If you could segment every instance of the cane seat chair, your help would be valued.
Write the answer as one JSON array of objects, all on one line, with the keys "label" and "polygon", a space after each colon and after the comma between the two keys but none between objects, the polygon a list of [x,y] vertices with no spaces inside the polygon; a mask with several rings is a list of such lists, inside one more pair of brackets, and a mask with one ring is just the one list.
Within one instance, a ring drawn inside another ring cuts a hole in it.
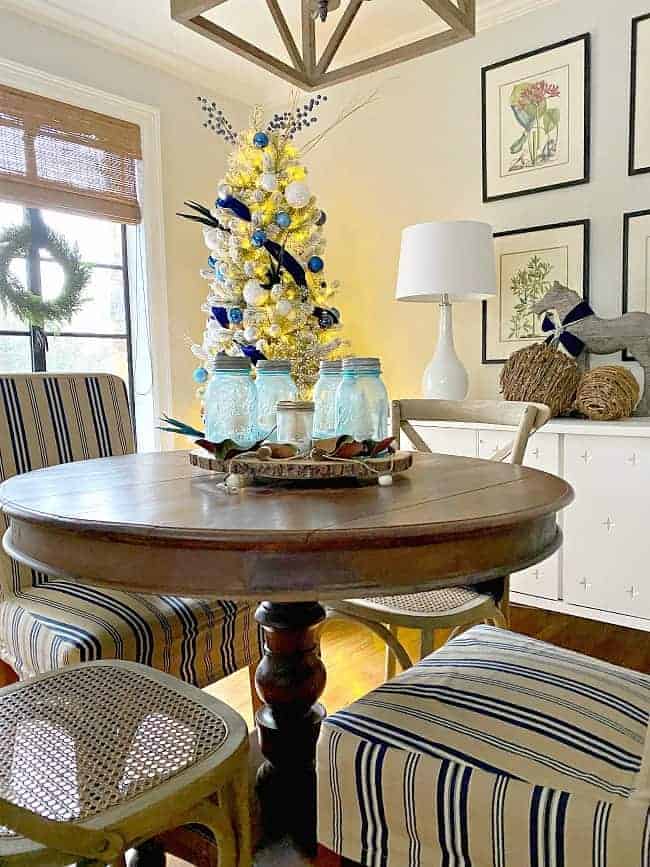
[{"label": "cane seat chair", "polygon": [[[250,605],[220,600],[131,593],[86,585],[62,576],[51,576],[12,561],[4,552],[0,552],[0,656],[21,679],[93,659],[124,659],[149,665],[202,688],[260,659],[260,638]],[[0,481],[20,473],[62,463],[132,453],[136,447],[125,382],[109,374],[51,374],[0,374]],[[0,517],[0,532],[7,528],[7,517]]]},{"label": "cane seat chair", "polygon": [[[470,626],[482,622],[504,627],[507,623],[508,576],[499,579],[473,586],[447,588],[397,596],[347,600],[328,606],[328,619],[347,619],[360,623],[374,632],[386,643],[386,679],[394,677],[397,661],[403,669],[414,663],[398,637],[398,628],[404,627],[420,631],[419,660],[434,651],[434,634],[436,630],[451,629],[453,635]],[[415,449],[430,453],[431,449],[411,422],[438,421],[490,425],[514,429],[514,440],[496,453],[490,459],[522,464],[530,435],[544,425],[550,416],[550,409],[542,404],[500,401],[451,401],[413,399],[392,401],[392,435],[399,444],[403,434]]]},{"label": "cane seat chair", "polygon": [[127,662],[100,660],[54,672],[0,690],[0,864],[4,867],[60,867],[74,862],[89,867],[110,864],[123,865],[126,850],[162,832],[190,823],[202,825],[213,833],[219,847],[219,867],[249,867],[252,862],[248,781],[248,735],[245,721],[223,703],[196,688],[153,669]]}]

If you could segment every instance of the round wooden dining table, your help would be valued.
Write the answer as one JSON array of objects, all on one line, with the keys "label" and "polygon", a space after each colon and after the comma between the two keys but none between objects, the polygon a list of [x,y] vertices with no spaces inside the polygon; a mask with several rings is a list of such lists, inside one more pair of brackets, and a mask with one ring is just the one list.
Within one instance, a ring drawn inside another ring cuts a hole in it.
[{"label": "round wooden dining table", "polygon": [[233,495],[219,488],[214,473],[191,466],[186,451],[122,456],[65,464],[13,477],[0,486],[0,505],[10,520],[3,547],[11,557],[42,572],[125,590],[185,596],[209,595],[223,599],[259,601],[256,618],[265,633],[265,652],[256,674],[257,689],[264,703],[256,718],[264,761],[257,778],[264,815],[309,849],[315,840],[315,746],[325,711],[319,700],[327,680],[318,642],[327,600],[395,594],[477,582],[510,574],[547,558],[562,542],[556,514],[572,500],[572,488],[562,479],[525,467],[468,458],[439,455],[416,455],[410,471],[394,478],[392,486],[350,484],[250,486]]}]

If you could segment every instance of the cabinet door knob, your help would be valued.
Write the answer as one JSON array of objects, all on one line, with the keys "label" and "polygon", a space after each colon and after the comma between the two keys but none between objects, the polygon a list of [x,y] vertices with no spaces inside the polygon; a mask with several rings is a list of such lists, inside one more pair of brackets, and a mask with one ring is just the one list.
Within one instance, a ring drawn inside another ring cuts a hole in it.
[{"label": "cabinet door knob", "polygon": [[536,458],[539,458],[540,454],[539,448],[535,448],[531,453],[532,456]]},{"label": "cabinet door knob", "polygon": [[591,589],[592,586],[590,582],[587,581],[586,577],[583,577],[579,583],[584,589],[586,593],[587,592]]},{"label": "cabinet door knob", "polygon": [[640,595],[640,592],[636,586],[632,585],[627,589],[627,593],[630,595],[631,599],[634,599]]}]

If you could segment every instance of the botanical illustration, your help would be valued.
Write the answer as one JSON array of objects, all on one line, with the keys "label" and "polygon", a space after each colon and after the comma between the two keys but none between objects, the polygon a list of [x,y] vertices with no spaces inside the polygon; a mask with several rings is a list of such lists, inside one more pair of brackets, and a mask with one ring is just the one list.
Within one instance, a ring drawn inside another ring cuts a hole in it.
[{"label": "botanical illustration", "polygon": [[542,79],[532,82],[520,82],[513,87],[510,96],[510,108],[522,132],[508,147],[513,158],[507,171],[513,172],[550,163],[557,159],[561,119],[559,100],[562,91],[556,83]]},{"label": "botanical illustration", "polygon": [[553,265],[536,254],[531,257],[526,266],[517,270],[511,277],[510,288],[514,302],[509,323],[509,339],[524,339],[537,337],[539,333],[538,317],[531,310],[532,305],[543,297],[550,288],[552,281],[549,276],[553,270]]}]

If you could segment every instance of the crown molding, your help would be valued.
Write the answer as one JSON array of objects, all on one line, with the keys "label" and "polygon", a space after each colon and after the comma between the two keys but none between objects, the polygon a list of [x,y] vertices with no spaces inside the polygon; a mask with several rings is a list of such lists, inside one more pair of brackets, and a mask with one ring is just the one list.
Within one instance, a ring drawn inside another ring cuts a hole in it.
[{"label": "crown molding", "polygon": [[[164,72],[176,78],[205,88],[207,83],[215,80],[215,69],[195,62],[184,56],[171,54],[153,44],[122,31],[114,29],[96,20],[77,12],[72,13],[46,0],[0,0],[0,10],[5,9],[32,22],[58,30],[68,35],[77,36],[96,46],[119,54],[132,60]],[[228,97],[250,105],[250,87],[243,86],[239,89],[229,76]],[[215,93],[215,88],[211,86],[210,91]]]},{"label": "crown molding", "polygon": [[477,7],[477,29],[482,30],[502,24],[528,13],[540,10],[545,7],[559,2],[559,0],[478,0]]},{"label": "crown molding", "polygon": [[[0,9],[5,9],[36,23],[62,31],[69,35],[79,36],[93,44],[164,72],[184,81],[204,87],[215,79],[215,68],[196,63],[183,55],[174,55],[146,41],[109,26],[78,12],[72,13],[58,6],[50,0],[0,0]],[[558,2],[560,0],[477,0],[477,30],[487,29]],[[267,89],[264,74],[238,82],[234,76],[228,73],[228,96],[249,105],[257,96],[263,98]],[[255,94],[255,87],[259,85],[259,93]]]}]

